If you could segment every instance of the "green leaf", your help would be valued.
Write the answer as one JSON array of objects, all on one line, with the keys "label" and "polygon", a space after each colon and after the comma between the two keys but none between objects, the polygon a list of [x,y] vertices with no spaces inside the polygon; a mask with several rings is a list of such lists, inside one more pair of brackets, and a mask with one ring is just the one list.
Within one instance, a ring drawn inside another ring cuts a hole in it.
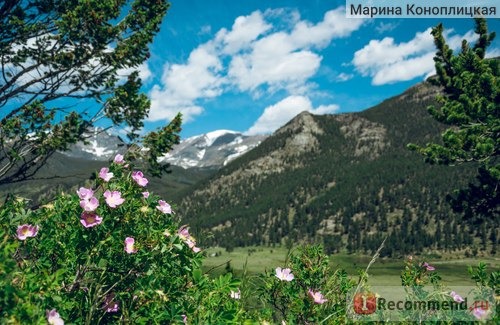
[{"label": "green leaf", "polygon": [[193,278],[196,283],[200,283],[203,278],[203,273],[201,269],[195,269],[193,272]]}]

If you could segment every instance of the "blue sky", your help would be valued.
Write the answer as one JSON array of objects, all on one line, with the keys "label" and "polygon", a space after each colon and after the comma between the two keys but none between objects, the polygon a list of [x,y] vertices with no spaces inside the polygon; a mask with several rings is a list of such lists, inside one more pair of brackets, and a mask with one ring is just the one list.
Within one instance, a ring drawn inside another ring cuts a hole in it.
[{"label": "blue sky", "polygon": [[[184,115],[182,137],[187,137],[220,129],[240,131],[249,134],[270,133],[303,110],[318,114],[359,111],[370,107],[389,97],[396,95],[433,73],[433,57],[435,50],[429,29],[442,21],[447,31],[446,36],[452,46],[458,48],[463,38],[474,40],[473,19],[345,19],[345,1],[308,0],[247,0],[243,1],[213,0],[173,0],[160,31],[151,47],[151,57],[140,69],[144,82],[144,90],[152,100],[152,108],[146,126],[147,131],[165,124],[179,111]],[[497,38],[490,49],[490,56],[500,56],[500,43]],[[490,30],[498,32],[500,24],[498,20],[488,20]]]}]

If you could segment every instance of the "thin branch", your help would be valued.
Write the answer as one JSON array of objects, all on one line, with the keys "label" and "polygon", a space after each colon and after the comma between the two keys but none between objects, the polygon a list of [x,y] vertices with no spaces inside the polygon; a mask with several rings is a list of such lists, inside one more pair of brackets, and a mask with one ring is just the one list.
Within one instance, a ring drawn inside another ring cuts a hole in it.
[{"label": "thin branch", "polygon": [[224,265],[228,265],[226,264],[231,262],[231,260],[229,260],[227,261],[222,263],[211,268],[204,273],[208,274],[209,273],[215,269],[216,269]]}]

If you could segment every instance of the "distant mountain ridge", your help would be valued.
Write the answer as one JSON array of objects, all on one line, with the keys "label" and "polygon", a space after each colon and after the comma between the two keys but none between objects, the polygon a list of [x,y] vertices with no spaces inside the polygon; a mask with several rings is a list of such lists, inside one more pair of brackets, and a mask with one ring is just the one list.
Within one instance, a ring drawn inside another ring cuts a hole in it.
[{"label": "distant mountain ridge", "polygon": [[[259,145],[267,136],[263,135],[248,136],[236,131],[224,130],[217,130],[208,133],[195,136],[185,139],[170,152],[161,158],[159,162],[166,162],[185,169],[194,168],[219,168],[225,165],[232,160],[240,156]],[[78,158],[87,160],[106,161],[110,160],[118,153],[122,154],[126,151],[127,145],[120,137],[110,133],[101,129],[95,128],[83,135],[87,138],[86,143],[79,142],[71,146],[69,151],[60,152],[62,154],[74,158]]]},{"label": "distant mountain ridge", "polygon": [[[36,174],[32,179],[10,184],[4,184],[0,186],[0,198],[5,196],[9,193],[31,198],[34,202],[48,198],[59,190],[67,190],[74,186],[81,185],[102,167],[107,166],[117,153],[123,154],[127,149],[127,143],[119,136],[109,131],[94,127],[84,134],[86,141],[73,144],[68,151],[56,152]],[[164,157],[162,161],[170,163],[172,172],[163,176],[161,179],[150,177],[150,189],[173,200],[180,198],[183,190],[211,174],[228,162],[258,145],[267,136],[246,136],[238,132],[225,130],[218,130],[189,138],[183,141],[170,153]]]},{"label": "distant mountain ridge", "polygon": [[111,134],[111,133],[100,128],[92,128],[83,135],[86,139],[86,143],[81,142],[71,145],[68,151],[61,152],[61,154],[74,158],[78,158],[88,160],[103,161],[107,161],[113,158],[118,153],[124,153],[126,150],[126,143],[119,136]]},{"label": "distant mountain ridge", "polygon": [[224,130],[217,130],[208,133],[188,138],[184,140],[171,151],[165,155],[161,161],[185,168],[200,167],[221,167],[259,145],[267,136],[263,135],[248,136],[236,131]]}]

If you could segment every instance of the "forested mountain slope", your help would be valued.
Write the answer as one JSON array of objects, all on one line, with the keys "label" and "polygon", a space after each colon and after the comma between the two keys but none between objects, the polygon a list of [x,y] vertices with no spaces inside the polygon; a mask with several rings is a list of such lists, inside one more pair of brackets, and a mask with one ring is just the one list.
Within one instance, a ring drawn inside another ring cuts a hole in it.
[{"label": "forested mountain slope", "polygon": [[257,244],[271,244],[305,240],[323,242],[330,252],[340,250],[373,252],[384,238],[388,237],[384,254],[418,252],[425,248],[448,249],[460,249],[466,244],[478,243],[477,236],[483,239],[482,248],[490,248],[489,237],[496,238],[496,228],[484,224],[480,227],[471,227],[462,222],[460,216],[452,212],[445,197],[455,189],[463,187],[473,180],[475,165],[438,166],[426,164],[422,157],[406,148],[409,142],[421,144],[431,141],[439,142],[439,134],[444,128],[427,113],[426,107],[431,104],[438,89],[422,83],[401,94],[361,113],[316,116],[303,112],[253,150],[232,162],[213,176],[203,181],[189,191],[178,209],[182,218],[201,234],[205,245],[241,246]]}]

